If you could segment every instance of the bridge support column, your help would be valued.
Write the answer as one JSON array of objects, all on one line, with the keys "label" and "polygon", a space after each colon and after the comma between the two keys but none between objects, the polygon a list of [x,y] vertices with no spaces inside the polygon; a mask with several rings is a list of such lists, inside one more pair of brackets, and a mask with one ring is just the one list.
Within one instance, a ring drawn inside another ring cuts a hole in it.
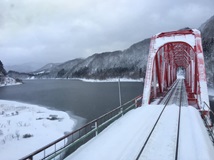
[{"label": "bridge support column", "polygon": [[170,70],[170,64],[168,64],[168,74],[167,72],[168,76],[168,83],[167,87],[168,87],[172,84],[171,83]]},{"label": "bridge support column", "polygon": [[162,93],[163,92],[162,87],[161,78],[162,80],[161,76],[162,77],[161,73],[162,69],[161,68],[159,54],[157,54],[155,60],[155,64],[156,62],[155,67],[156,65],[156,72],[157,70],[156,74],[157,72],[158,82],[159,92]]},{"label": "bridge support column", "polygon": [[195,65],[193,60],[191,60],[191,87],[193,94],[194,92],[194,82],[195,84],[194,80],[195,74],[195,70],[194,65]]},{"label": "bridge support column", "polygon": [[162,63],[163,61],[162,65],[163,69],[162,67],[162,78],[161,82],[162,86],[161,84],[162,90],[163,93],[165,86],[165,81],[166,83],[165,79],[166,81],[165,76],[166,70],[165,63],[163,60]]},{"label": "bridge support column", "polygon": [[157,84],[156,71],[156,63],[154,63],[153,72],[153,87],[154,91],[153,89],[154,93],[154,97],[158,96],[157,95],[157,88],[156,90]]}]

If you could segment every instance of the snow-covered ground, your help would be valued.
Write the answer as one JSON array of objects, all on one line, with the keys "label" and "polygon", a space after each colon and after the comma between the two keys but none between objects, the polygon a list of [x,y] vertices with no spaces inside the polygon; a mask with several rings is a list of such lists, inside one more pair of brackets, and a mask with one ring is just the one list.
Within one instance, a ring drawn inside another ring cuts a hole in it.
[{"label": "snow-covered ground", "polygon": [[[116,121],[108,127],[96,137],[81,147],[67,158],[65,159],[67,160],[131,160],[136,159],[157,118],[163,107],[163,105],[148,105],[131,111]],[[184,160],[214,160],[214,148],[209,137],[199,113],[195,108],[189,106],[187,107],[182,107],[181,115],[180,134],[179,149],[178,158]],[[157,129],[154,130],[154,134],[151,138],[151,140],[148,144],[148,148],[145,148],[140,158],[148,160],[168,160],[175,159],[175,152],[177,136],[178,110],[179,112],[178,106],[174,105],[169,105],[158,123]]]},{"label": "snow-covered ground", "polygon": [[[77,78],[67,78],[69,79],[65,78],[39,78],[39,80],[44,79],[44,80],[49,79],[58,80],[56,79],[69,80],[80,80],[86,82],[118,82],[118,78],[113,78],[102,80],[97,79],[93,79]],[[123,82],[143,82],[143,78],[137,79],[121,78],[120,77],[120,81]],[[25,79],[28,80],[37,80],[37,77],[36,79],[33,75],[32,77]]]},{"label": "snow-covered ground", "polygon": [[[118,78],[112,78],[110,79],[103,80],[91,79],[78,79],[83,81],[86,82],[118,82]],[[123,82],[143,82],[143,78],[139,79],[135,79],[121,78],[120,81]]]},{"label": "snow-covered ground", "polygon": [[16,80],[10,77],[5,77],[4,79],[4,83],[0,83],[0,87],[6,86],[19,85],[23,83],[17,82],[16,81]]},{"label": "snow-covered ground", "polygon": [[50,110],[44,107],[40,107],[40,106],[22,103],[11,101],[0,100],[0,160],[13,160],[21,158],[42,147],[46,145],[63,136],[65,132],[71,132],[76,124],[75,120],[72,120],[66,112]]}]

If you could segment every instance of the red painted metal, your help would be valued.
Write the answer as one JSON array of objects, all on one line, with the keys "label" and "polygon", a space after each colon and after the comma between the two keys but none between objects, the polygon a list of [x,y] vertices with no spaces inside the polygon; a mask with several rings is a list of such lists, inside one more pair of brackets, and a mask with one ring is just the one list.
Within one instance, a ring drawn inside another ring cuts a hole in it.
[{"label": "red painted metal", "polygon": [[[184,68],[186,73],[185,78],[185,83],[186,85],[189,104],[197,107],[201,107],[203,101],[208,103],[207,93],[205,93],[207,89],[205,85],[206,85],[205,65],[204,64],[203,52],[201,42],[201,36],[198,30],[187,29],[189,30],[176,31],[161,33],[152,37],[151,39],[149,57],[147,66],[147,70],[145,79],[143,103],[149,103],[156,94],[151,94],[151,84],[156,83],[156,78],[157,76],[157,89],[161,94],[165,90],[175,81],[177,77],[176,73],[178,68],[180,67]],[[156,71],[154,73],[154,66]],[[152,74],[156,74],[156,76],[152,75]],[[201,89],[203,90],[201,93]]]},{"label": "red painted metal", "polygon": [[168,37],[178,35],[182,35],[193,34],[193,32],[190,28],[189,30],[185,30],[175,31],[160,33],[157,37],[157,38],[164,37]]}]

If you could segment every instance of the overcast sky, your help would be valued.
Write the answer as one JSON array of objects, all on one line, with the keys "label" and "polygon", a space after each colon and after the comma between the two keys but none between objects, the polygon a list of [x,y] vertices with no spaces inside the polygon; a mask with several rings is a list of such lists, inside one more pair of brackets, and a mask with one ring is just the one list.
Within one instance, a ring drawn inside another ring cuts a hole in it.
[{"label": "overcast sky", "polygon": [[29,62],[34,63],[62,62],[76,58],[84,58],[92,54],[106,51],[123,50],[127,48],[134,43],[138,42],[159,32],[165,31],[176,30],[188,26],[188,27],[197,28],[214,14],[214,0],[0,0],[0,59],[6,65],[21,64]]}]

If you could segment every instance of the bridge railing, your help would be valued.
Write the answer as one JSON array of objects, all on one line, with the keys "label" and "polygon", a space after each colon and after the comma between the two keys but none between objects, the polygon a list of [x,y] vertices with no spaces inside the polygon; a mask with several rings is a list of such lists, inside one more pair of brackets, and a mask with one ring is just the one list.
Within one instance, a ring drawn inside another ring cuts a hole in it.
[{"label": "bridge railing", "polygon": [[142,96],[139,96],[129,101],[118,107],[107,113],[92,121],[88,123],[82,127],[64,136],[34,152],[20,159],[21,160],[30,160],[41,159],[46,160],[55,159],[59,160],[63,159],[68,155],[72,153],[82,145],[84,144],[104,130],[104,129],[117,119],[122,116],[129,111],[134,108],[141,106]]},{"label": "bridge railing", "polygon": [[[214,146],[214,132],[213,123],[210,118],[211,117],[206,117],[206,115],[202,115],[202,117],[204,121],[206,127],[210,137],[213,144]],[[209,108],[209,112],[212,114],[210,115],[214,117],[214,113],[211,109],[209,105],[205,102],[204,101],[204,105],[207,105],[205,106]]]}]

